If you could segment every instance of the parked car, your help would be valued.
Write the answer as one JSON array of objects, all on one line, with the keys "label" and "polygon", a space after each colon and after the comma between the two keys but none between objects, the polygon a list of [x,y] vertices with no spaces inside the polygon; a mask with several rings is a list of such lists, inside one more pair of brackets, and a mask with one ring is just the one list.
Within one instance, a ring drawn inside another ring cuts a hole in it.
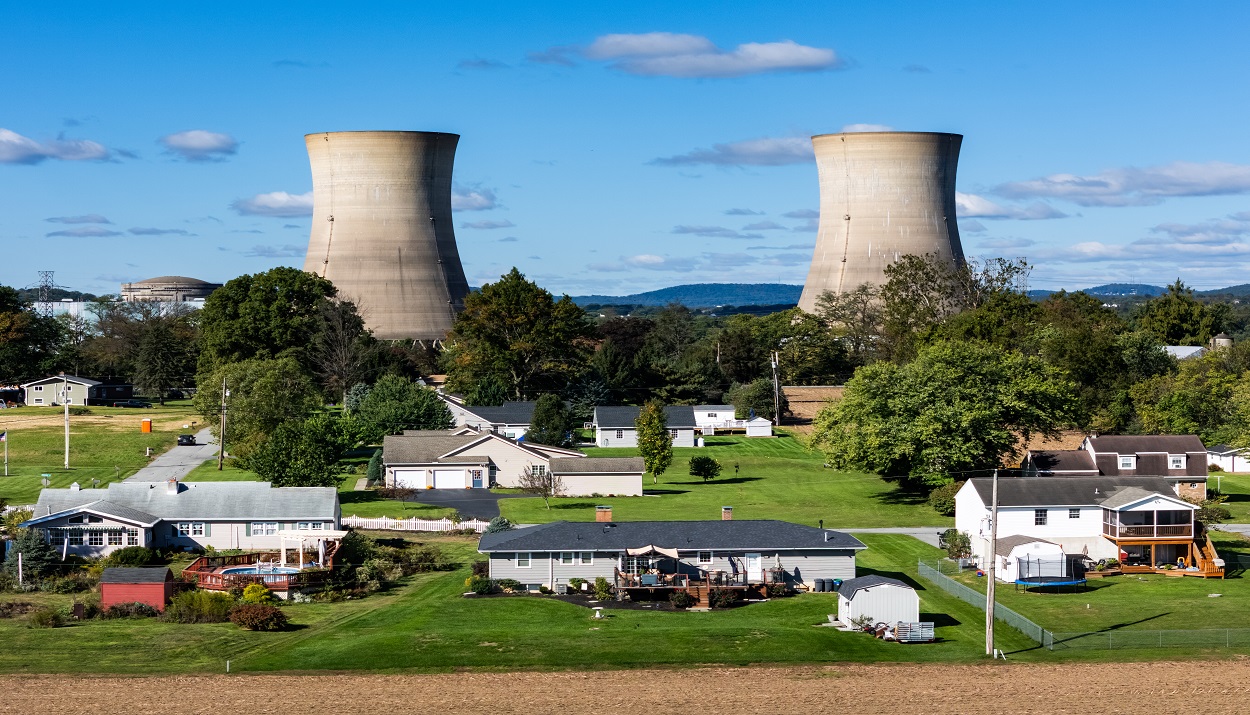
[{"label": "parked car", "polygon": [[178,436],[177,443],[180,446],[193,446],[197,444],[195,435],[191,434],[183,434]]},{"label": "parked car", "polygon": [[152,408],[152,403],[140,400],[131,399],[129,400],[119,401],[113,403],[113,407],[122,408]]}]

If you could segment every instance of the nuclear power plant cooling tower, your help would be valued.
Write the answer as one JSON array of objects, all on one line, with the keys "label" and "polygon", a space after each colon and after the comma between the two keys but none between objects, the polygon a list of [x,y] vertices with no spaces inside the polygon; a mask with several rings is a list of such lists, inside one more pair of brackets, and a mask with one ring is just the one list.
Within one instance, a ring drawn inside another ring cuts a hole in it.
[{"label": "nuclear power plant cooling tower", "polygon": [[947,261],[964,261],[955,214],[956,168],[963,135],[942,133],[875,132],[819,135],[812,138],[818,171],[820,191],[820,217],[814,256],[799,304],[805,311],[814,312],[817,298],[827,290],[841,295],[863,284],[884,285],[884,269],[902,255],[932,253]]},{"label": "nuclear power plant cooling tower", "polygon": [[341,297],[357,302],[366,324],[382,340],[410,339],[437,340],[444,338],[469,291],[453,233],[451,202],[453,160],[459,135],[445,133],[396,131],[308,133],[305,138],[312,170],[314,209],[305,269],[335,283]]}]

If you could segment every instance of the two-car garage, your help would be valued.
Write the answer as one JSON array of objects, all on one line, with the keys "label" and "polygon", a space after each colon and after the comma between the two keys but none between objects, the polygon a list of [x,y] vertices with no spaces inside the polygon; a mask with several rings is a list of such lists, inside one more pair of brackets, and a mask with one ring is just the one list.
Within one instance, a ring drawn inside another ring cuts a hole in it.
[{"label": "two-car garage", "polygon": [[470,470],[464,468],[444,469],[412,469],[394,468],[392,472],[394,476],[394,485],[399,488],[424,489],[430,486],[436,489],[461,489],[472,486],[483,486],[479,484],[473,484],[469,483],[470,475]]}]

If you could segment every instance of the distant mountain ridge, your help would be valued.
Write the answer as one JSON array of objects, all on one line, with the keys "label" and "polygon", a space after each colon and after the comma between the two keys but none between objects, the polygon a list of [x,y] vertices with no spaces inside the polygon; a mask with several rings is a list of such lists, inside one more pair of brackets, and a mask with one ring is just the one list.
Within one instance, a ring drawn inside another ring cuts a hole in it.
[{"label": "distant mountain ridge", "polygon": [[709,283],[680,285],[636,294],[621,296],[595,295],[570,296],[577,305],[619,305],[662,306],[672,303],[679,303],[690,308],[701,308],[731,305],[735,306],[754,305],[796,305],[803,289],[801,285],[769,283],[759,284]]}]

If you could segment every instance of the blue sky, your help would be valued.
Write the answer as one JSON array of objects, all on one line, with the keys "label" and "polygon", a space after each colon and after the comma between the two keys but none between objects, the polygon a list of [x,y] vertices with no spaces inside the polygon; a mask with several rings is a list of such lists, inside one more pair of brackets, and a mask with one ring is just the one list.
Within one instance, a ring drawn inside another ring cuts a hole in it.
[{"label": "blue sky", "polygon": [[1250,6],[1239,3],[759,3],[744,7],[715,3],[309,3],[8,5],[0,57],[6,80],[0,111],[0,283],[24,287],[41,270],[55,270],[58,285],[94,292],[117,292],[119,282],[175,273],[217,281],[279,265],[301,266],[308,236],[310,176],[302,135],[320,131],[383,129],[446,131],[462,134],[456,164],[458,244],[471,285],[494,279],[514,265],[554,292],[624,294],[686,282],[803,282],[814,240],[817,182],[807,137],[859,125],[965,134],[959,177],[963,245],[970,256],[1025,256],[1035,264],[1031,288],[1074,288],[1112,281],[1163,283],[1178,278],[1203,289],[1250,281],[1250,143],[1247,138]]}]

